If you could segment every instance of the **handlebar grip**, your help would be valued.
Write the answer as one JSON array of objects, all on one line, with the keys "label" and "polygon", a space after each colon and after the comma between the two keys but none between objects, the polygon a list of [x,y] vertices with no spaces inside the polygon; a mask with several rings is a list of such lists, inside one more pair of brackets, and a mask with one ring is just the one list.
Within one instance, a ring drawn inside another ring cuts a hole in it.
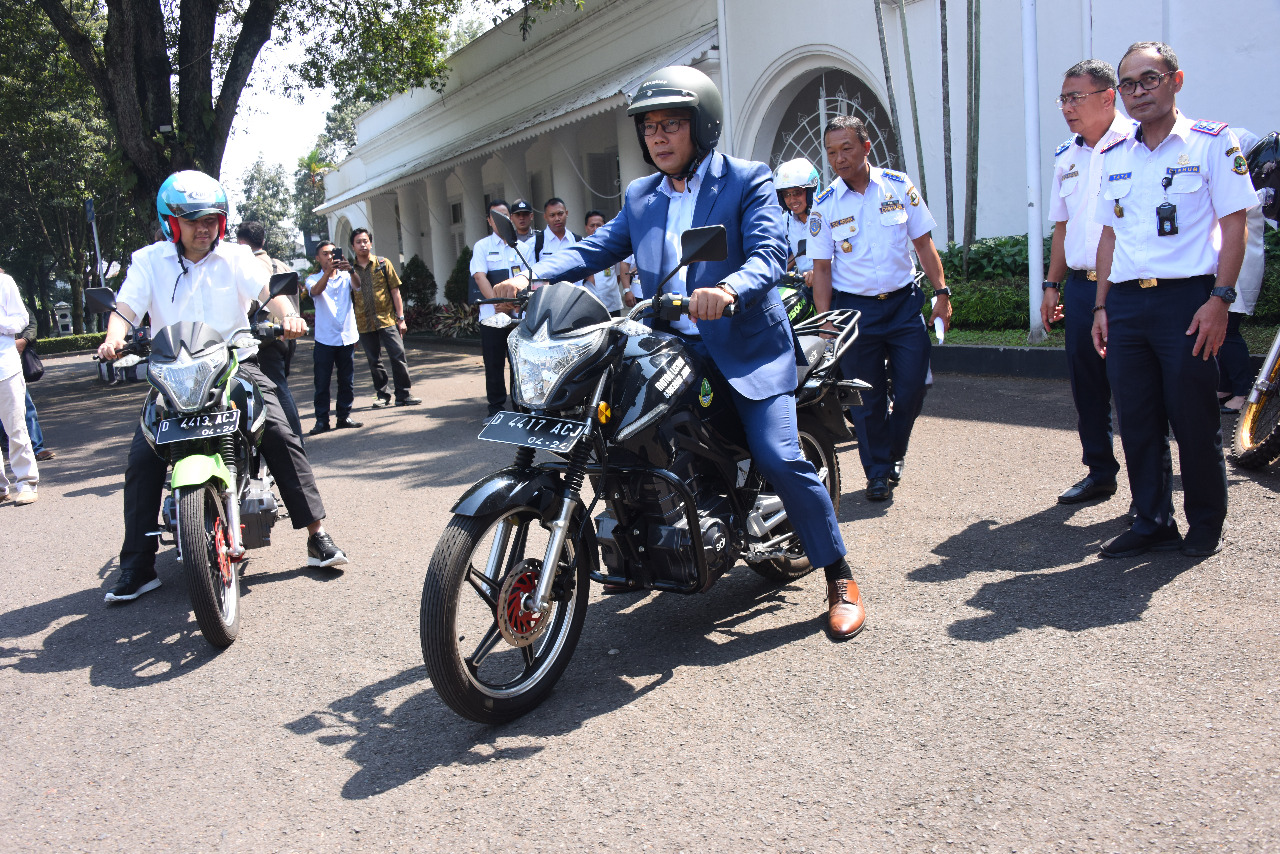
[{"label": "handlebar grip", "polygon": [[723,308],[722,312],[722,316],[727,317],[732,317],[737,313],[738,303],[736,300]]}]

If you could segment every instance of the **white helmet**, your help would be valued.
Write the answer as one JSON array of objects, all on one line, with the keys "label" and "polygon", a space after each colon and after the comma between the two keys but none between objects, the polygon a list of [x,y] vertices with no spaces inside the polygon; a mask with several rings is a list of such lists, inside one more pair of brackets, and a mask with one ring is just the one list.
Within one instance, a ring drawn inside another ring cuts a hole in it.
[{"label": "white helmet", "polygon": [[788,189],[803,187],[807,190],[807,202],[806,207],[811,207],[820,184],[820,177],[819,173],[812,163],[803,157],[782,163],[775,171],[774,176],[775,189],[778,191],[779,203],[786,207],[783,198],[783,192]]}]

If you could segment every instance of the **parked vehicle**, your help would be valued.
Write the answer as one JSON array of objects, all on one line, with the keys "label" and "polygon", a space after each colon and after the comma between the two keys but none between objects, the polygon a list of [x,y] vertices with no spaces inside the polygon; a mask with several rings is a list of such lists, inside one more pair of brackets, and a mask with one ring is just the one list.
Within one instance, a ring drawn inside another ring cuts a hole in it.
[{"label": "parked vehicle", "polygon": [[[420,614],[421,643],[427,671],[441,699],[463,717],[486,723],[506,722],[533,709],[548,695],[570,660],[583,626],[592,580],[614,590],[650,590],[687,594],[707,592],[739,559],[769,580],[784,584],[813,570],[776,494],[756,471],[726,383],[677,337],[637,322],[647,312],[671,321],[688,309],[685,297],[640,301],[625,318],[613,319],[600,301],[585,289],[561,282],[539,288],[524,303],[524,317],[509,339],[518,412],[500,412],[486,423],[479,438],[518,446],[512,463],[475,483],[453,507],[453,518],[436,545],[425,577]],[[808,364],[798,368],[797,406],[800,444],[838,508],[841,488],[835,444],[850,437],[841,409],[859,400],[859,382],[839,380],[838,358],[857,336],[857,311],[832,311],[811,318],[795,328]],[[711,226],[682,234],[682,265],[724,257],[724,228]],[[834,338],[818,336],[827,322],[835,326]]]},{"label": "parked vehicle", "polygon": [[1278,331],[1255,382],[1249,393],[1238,417],[1234,441],[1235,463],[1241,467],[1249,469],[1263,469],[1280,457],[1280,331]]}]

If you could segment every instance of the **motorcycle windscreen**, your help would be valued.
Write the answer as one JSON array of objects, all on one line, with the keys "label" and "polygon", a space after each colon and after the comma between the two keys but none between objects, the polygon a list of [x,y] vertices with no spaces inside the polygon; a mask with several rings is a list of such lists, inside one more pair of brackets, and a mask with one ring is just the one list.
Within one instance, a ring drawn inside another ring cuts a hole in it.
[{"label": "motorcycle windscreen", "polygon": [[184,347],[192,357],[201,356],[206,350],[223,344],[223,339],[215,328],[200,322],[183,321],[163,328],[153,336],[151,347],[151,361],[175,361]]},{"label": "motorcycle windscreen", "polygon": [[560,282],[537,289],[527,305],[521,326],[530,337],[546,324],[548,335],[554,336],[569,334],[583,328],[609,322],[612,318],[608,310],[596,296],[586,289],[567,282]]}]

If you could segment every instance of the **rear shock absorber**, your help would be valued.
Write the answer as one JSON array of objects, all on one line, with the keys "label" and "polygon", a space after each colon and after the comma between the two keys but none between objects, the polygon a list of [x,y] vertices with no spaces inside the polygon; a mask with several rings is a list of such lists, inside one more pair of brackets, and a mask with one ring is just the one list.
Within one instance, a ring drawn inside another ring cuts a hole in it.
[{"label": "rear shock absorber", "polygon": [[231,561],[242,561],[246,551],[243,544],[243,533],[240,518],[240,505],[237,485],[238,481],[234,434],[220,436],[219,445],[219,453],[230,475],[230,484],[223,489],[223,496],[228,522],[229,545],[228,556]]}]

